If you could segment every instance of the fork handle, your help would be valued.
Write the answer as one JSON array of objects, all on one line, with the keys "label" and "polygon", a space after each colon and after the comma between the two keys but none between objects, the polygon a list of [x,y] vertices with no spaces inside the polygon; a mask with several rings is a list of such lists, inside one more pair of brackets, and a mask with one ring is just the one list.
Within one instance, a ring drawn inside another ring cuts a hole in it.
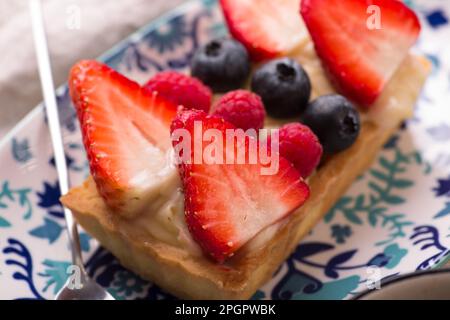
[{"label": "fork handle", "polygon": [[[39,69],[40,80],[45,103],[45,109],[53,147],[56,166],[59,182],[59,186],[61,195],[66,194],[69,189],[69,181],[60,124],[53,80],[52,76],[47,43],[42,15],[42,6],[40,0],[29,0],[30,9],[34,42]],[[80,241],[76,223],[70,210],[64,207],[64,212],[67,228],[69,241],[71,248],[73,264],[77,265],[84,274],[85,272],[82,260]]]}]

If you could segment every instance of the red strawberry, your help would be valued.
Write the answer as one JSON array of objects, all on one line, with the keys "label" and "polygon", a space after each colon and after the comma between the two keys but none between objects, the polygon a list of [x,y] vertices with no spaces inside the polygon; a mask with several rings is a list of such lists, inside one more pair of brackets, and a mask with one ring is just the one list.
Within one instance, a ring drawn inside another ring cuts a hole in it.
[{"label": "red strawberry", "polygon": [[298,16],[299,4],[300,0],[220,0],[221,7],[230,32],[232,35],[246,47],[253,61],[259,61],[273,58],[277,56],[284,55],[292,51],[301,45],[306,37],[307,33],[302,21]]},{"label": "red strawberry", "polygon": [[[221,133],[221,138],[225,142],[226,129],[235,130],[233,125],[216,116],[211,116],[204,114],[193,113],[189,115],[179,115],[174,129],[182,127],[191,133],[192,141],[190,160],[181,164],[181,175],[183,183],[185,198],[185,212],[187,224],[193,237],[203,249],[207,253],[217,261],[222,262],[263,229],[287,216],[304,203],[309,195],[309,189],[301,177],[300,173],[285,158],[279,157],[279,170],[269,175],[262,175],[260,169],[269,167],[262,164],[259,160],[251,165],[249,161],[239,165],[236,156],[240,150],[248,155],[253,137],[246,136],[240,145],[235,138],[235,145],[228,145],[216,154],[223,155],[234,150],[234,163],[221,164],[209,162],[195,163],[194,152],[206,153],[206,148],[212,144],[204,141],[201,149],[194,149],[195,127],[201,124],[201,134],[212,128]],[[259,152],[258,146],[253,152]]]},{"label": "red strawberry", "polygon": [[[340,92],[364,107],[370,106],[377,98],[386,84],[405,57],[410,47],[415,43],[420,31],[420,25],[416,14],[400,1],[394,0],[339,0],[339,2],[324,0],[302,0],[301,5],[301,13],[315,45],[316,51]],[[373,29],[375,15],[371,15],[372,11],[368,10],[369,6],[378,6],[381,24],[380,29]]]},{"label": "red strawberry", "polygon": [[147,89],[151,91],[156,91],[164,97],[177,105],[181,105],[188,109],[199,109],[208,112],[210,108],[212,95],[211,90],[196,78],[173,71],[164,71],[157,74],[148,81],[144,86]]},{"label": "red strawberry", "polygon": [[69,81],[70,93],[78,114],[83,136],[83,140],[90,164],[91,173],[95,181],[99,192],[110,207],[119,213],[127,217],[133,216],[153,199],[154,194],[158,194],[159,183],[169,177],[160,173],[167,165],[165,153],[170,147],[170,138],[169,127],[177,111],[176,106],[154,93],[144,90],[136,83],[128,79],[105,65],[95,61],[81,61],[71,68]]}]

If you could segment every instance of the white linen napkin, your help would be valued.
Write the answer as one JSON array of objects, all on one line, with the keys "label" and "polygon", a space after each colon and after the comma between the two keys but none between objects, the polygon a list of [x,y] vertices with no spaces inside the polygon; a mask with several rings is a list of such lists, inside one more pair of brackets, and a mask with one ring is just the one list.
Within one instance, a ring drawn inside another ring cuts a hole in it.
[{"label": "white linen napkin", "polygon": [[[55,84],[57,86],[65,82],[70,66],[78,60],[85,58],[94,58],[131,33],[144,25],[163,12],[183,2],[179,0],[43,0],[44,14],[50,50],[51,60]],[[0,139],[29,111],[42,100],[41,92],[32,38],[27,0],[0,0]]]}]

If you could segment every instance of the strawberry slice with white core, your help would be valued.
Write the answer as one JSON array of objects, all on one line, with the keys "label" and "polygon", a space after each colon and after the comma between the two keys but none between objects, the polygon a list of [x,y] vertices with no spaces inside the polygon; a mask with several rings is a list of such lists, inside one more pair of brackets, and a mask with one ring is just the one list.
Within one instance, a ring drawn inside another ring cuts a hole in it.
[{"label": "strawberry slice with white core", "polygon": [[221,0],[220,2],[224,16],[231,34],[246,47],[253,61],[258,61],[270,59],[281,55],[285,55],[297,48],[307,40],[307,32],[302,20],[298,16],[298,12],[300,5],[300,0]]},{"label": "strawberry slice with white core", "polygon": [[[185,197],[185,214],[188,227],[193,237],[208,255],[217,261],[221,263],[262,230],[287,216],[304,203],[309,195],[309,189],[299,173],[290,162],[281,157],[278,158],[279,164],[278,170],[268,174],[262,175],[261,167],[268,167],[258,162],[239,163],[234,157],[234,163],[195,163],[194,152],[200,152],[204,154],[211,142],[204,141],[200,149],[196,149],[192,141],[191,158],[181,165],[181,174]],[[216,116],[209,116],[202,112],[197,111],[189,115],[183,114],[179,115],[172,126],[172,130],[182,128],[187,130],[194,138],[195,122],[202,124],[202,134],[212,128],[221,133],[221,138],[226,141],[226,129],[236,130],[233,125]],[[234,143],[224,143],[223,156],[228,152],[234,152],[235,157],[240,150],[247,155],[255,150],[250,148],[252,137],[247,136],[245,140],[234,139]]]},{"label": "strawberry slice with white core", "polygon": [[313,40],[317,54],[321,59],[324,66],[339,91],[347,97],[353,100],[362,107],[368,107],[377,99],[384,87],[406,56],[411,46],[415,43],[420,31],[420,23],[415,13],[399,0],[341,0],[337,1],[321,0],[301,0],[301,14]]},{"label": "strawberry slice with white core", "polygon": [[126,217],[131,217],[135,215],[149,203],[158,193],[158,189],[171,178],[171,172],[166,153],[171,148],[170,135],[170,124],[177,111],[177,107],[154,93],[143,90],[138,84],[128,79],[107,66],[95,61],[81,61],[71,68],[69,83],[71,97],[77,110],[82,132],[84,144],[90,164],[91,173],[96,183],[98,191],[113,210]]}]

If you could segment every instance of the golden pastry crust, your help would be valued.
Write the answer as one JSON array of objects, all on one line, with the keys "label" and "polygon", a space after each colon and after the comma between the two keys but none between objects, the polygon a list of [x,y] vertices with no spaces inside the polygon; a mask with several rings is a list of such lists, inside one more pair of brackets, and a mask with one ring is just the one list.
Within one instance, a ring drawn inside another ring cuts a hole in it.
[{"label": "golden pastry crust", "polygon": [[[64,205],[72,210],[77,220],[84,229],[98,240],[103,246],[114,254],[126,268],[155,283],[167,291],[181,298],[198,299],[247,299],[268,280],[281,263],[291,254],[299,242],[334,204],[350,185],[371,163],[382,146],[402,121],[410,116],[411,110],[405,112],[395,113],[387,126],[365,119],[362,124],[361,133],[355,144],[350,148],[329,158],[309,180],[312,195],[303,206],[282,221],[273,236],[263,245],[250,250],[241,250],[224,265],[219,265],[202,256],[193,256],[181,248],[164,243],[148,235],[136,234],[121,226],[121,220],[112,214],[96,191],[95,185],[90,177],[82,186],[71,189],[69,193],[60,198]],[[387,103],[392,95],[400,97],[400,102],[412,107],[426,78],[427,68],[418,58],[409,57],[390,84],[379,100],[381,104]],[[393,85],[395,90],[403,90],[397,94],[392,89]]]}]

